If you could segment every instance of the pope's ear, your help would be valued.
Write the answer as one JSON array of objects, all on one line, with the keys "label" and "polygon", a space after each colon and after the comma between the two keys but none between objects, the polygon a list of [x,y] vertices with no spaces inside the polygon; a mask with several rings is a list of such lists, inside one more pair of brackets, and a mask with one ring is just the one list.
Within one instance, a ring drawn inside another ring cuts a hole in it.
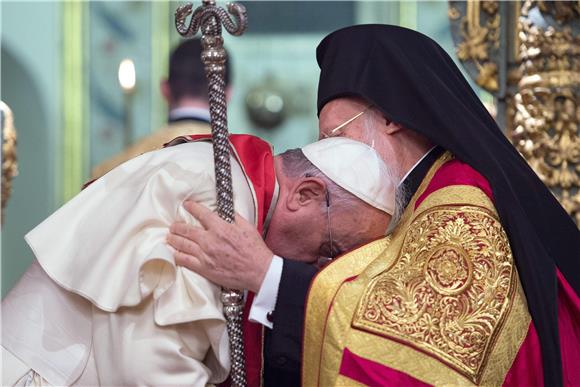
[{"label": "pope's ear", "polygon": [[326,189],[326,184],[322,179],[314,177],[306,177],[298,179],[294,186],[292,192],[288,197],[288,208],[295,211],[299,209],[313,204],[317,206],[325,199]]}]

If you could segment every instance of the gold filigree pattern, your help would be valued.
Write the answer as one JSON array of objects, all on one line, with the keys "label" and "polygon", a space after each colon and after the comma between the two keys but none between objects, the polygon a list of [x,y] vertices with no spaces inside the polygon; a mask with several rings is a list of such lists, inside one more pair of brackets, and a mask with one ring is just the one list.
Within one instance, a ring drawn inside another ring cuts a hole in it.
[{"label": "gold filigree pattern", "polygon": [[471,282],[473,270],[471,262],[466,252],[457,246],[449,245],[443,245],[434,251],[428,259],[425,265],[425,279],[430,286],[441,294],[454,295],[461,293]]},{"label": "gold filigree pattern", "polygon": [[492,62],[487,62],[482,65],[478,66],[479,72],[476,79],[476,83],[482,87],[487,90],[497,90],[499,87],[498,83],[497,70],[497,65]]},{"label": "gold filigree pattern", "polygon": [[498,67],[494,60],[498,54],[500,34],[500,21],[499,6],[497,1],[487,1],[473,0],[468,2],[450,1],[448,14],[452,25],[452,34],[456,44],[457,57],[465,64],[468,71],[473,77],[478,85],[491,92],[497,91],[499,87],[498,80]]},{"label": "gold filigree pattern", "polygon": [[459,11],[454,7],[449,7],[448,14],[449,19],[451,20],[455,20],[459,19],[461,15]]},{"label": "gold filigree pattern", "polygon": [[[521,43],[518,55],[519,70],[522,76],[514,95],[508,99],[508,135],[516,147],[529,163],[537,174],[559,199],[561,204],[580,226],[580,128],[578,124],[580,117],[580,105],[578,93],[580,82],[580,36],[574,33],[571,27],[572,23],[578,23],[578,4],[557,4],[552,2],[526,1],[522,9],[522,17],[519,22]],[[551,14],[560,24],[568,21],[571,25],[539,27],[527,17],[534,8],[545,14]]]},{"label": "gold filigree pattern", "polygon": [[488,59],[487,40],[488,29],[479,25],[477,25],[470,27],[467,23],[463,23],[462,28],[462,34],[465,40],[457,46],[457,54],[460,60],[472,60],[479,61]]},{"label": "gold filigree pattern", "polygon": [[487,0],[489,1],[482,1],[481,7],[487,14],[492,15],[496,14],[498,10],[499,6],[497,1],[491,1]]},{"label": "gold filigree pattern", "polygon": [[495,96],[499,114],[496,118],[512,142],[580,227],[580,111],[579,92],[580,80],[580,1],[558,1],[528,0],[498,3],[479,0],[459,1],[449,0],[450,25],[458,56],[471,78],[480,86]]},{"label": "gold filigree pattern", "polygon": [[418,348],[452,367],[475,383],[480,381],[488,355],[500,331],[511,304],[516,283],[512,256],[507,237],[496,216],[486,209],[475,207],[440,206],[424,212],[416,218],[410,227],[398,259],[392,267],[372,280],[367,288],[354,317],[353,327],[391,338]]},{"label": "gold filigree pattern", "polygon": [[580,16],[580,2],[576,0],[577,1],[550,1],[538,0],[537,2],[540,10],[546,14],[551,14],[557,22],[561,23],[565,23],[570,21]]}]

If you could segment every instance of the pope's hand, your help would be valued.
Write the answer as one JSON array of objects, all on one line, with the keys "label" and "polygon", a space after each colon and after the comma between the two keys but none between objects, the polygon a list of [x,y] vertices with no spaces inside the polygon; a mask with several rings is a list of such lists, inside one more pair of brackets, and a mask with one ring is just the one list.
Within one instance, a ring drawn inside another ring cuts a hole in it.
[{"label": "pope's hand", "polygon": [[235,223],[228,223],[204,206],[191,201],[185,201],[184,206],[200,223],[202,227],[179,222],[172,224],[167,240],[170,245],[176,250],[174,256],[177,264],[185,267],[203,276],[216,284],[229,288],[250,290],[254,292],[258,292],[272,259],[273,255],[262,239],[255,227],[240,216],[236,214]]}]

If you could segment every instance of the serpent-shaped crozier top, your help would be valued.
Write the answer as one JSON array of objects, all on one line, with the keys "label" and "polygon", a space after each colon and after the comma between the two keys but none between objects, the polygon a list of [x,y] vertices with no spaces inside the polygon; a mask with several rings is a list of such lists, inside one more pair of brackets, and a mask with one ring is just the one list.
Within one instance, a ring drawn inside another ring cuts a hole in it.
[{"label": "serpent-shaped crozier top", "polygon": [[[223,8],[215,6],[215,1],[211,0],[209,1],[204,1],[204,4],[193,11],[193,5],[189,3],[178,8],[175,14],[175,23],[177,31],[184,37],[191,37],[195,35],[200,27],[204,26],[212,17],[218,21],[217,26],[219,31],[222,24],[229,33],[236,36],[241,35],[245,30],[247,26],[246,8],[242,5],[237,3],[229,3],[227,6],[228,10],[227,13]],[[186,18],[193,13],[189,24],[186,28]],[[228,13],[228,11],[233,17],[233,20]]]}]

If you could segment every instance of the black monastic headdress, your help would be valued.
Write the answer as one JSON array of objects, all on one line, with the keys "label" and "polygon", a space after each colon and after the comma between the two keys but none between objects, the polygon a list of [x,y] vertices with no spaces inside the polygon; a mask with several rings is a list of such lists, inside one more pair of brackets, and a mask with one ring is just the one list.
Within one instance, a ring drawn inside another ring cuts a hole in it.
[{"label": "black monastic headdress", "polygon": [[557,290],[556,268],[560,271],[576,292],[580,295],[580,233],[570,217],[504,135],[447,53],[433,40],[415,31],[396,26],[382,25],[361,25],[341,29],[327,36],[317,48],[317,60],[321,70],[318,94],[318,112],[332,99],[351,96],[361,97],[373,104],[389,119],[425,136],[434,143],[450,151],[455,157],[471,166],[487,178],[492,188],[496,207],[503,225],[507,233],[533,321],[537,330],[541,344],[545,385],[562,385],[562,367],[558,329]]}]

